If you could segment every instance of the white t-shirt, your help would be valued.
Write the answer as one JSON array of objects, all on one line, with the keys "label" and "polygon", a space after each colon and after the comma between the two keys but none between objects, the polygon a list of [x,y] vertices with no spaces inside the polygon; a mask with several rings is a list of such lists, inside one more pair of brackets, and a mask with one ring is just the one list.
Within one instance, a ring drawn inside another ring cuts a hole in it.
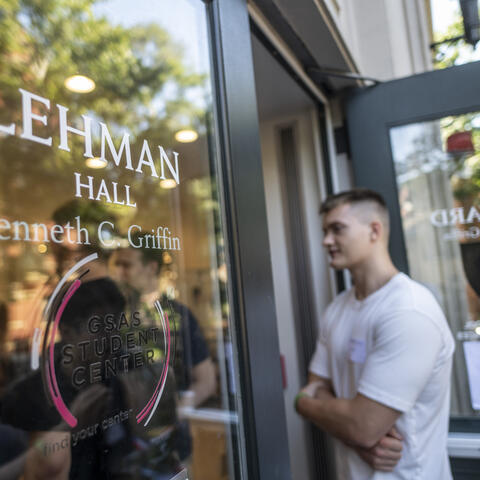
[{"label": "white t-shirt", "polygon": [[356,299],[353,288],[341,294],[329,305],[321,322],[316,350],[310,364],[310,371],[316,375],[331,379],[336,397],[352,399],[358,393],[403,413],[395,424],[404,439],[402,457],[393,472],[382,472],[374,470],[357,455],[354,450],[337,441],[336,450],[338,480],[390,479],[401,480],[448,480],[452,479],[447,452],[450,392],[450,381],[454,341],[443,312],[429,290],[400,272],[384,286],[361,301]]}]

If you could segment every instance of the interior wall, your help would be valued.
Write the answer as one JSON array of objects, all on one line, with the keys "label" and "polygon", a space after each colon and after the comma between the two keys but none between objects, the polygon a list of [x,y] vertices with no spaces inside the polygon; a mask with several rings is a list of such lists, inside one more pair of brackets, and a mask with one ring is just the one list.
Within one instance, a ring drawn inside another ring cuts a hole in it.
[{"label": "interior wall", "polygon": [[313,478],[311,468],[312,463],[309,431],[308,426],[294,410],[293,405],[295,396],[303,385],[301,379],[305,379],[305,374],[302,370],[299,357],[297,332],[295,328],[295,313],[294,300],[292,295],[293,287],[290,273],[286,218],[283,206],[284,202],[276,132],[276,128],[280,119],[260,122],[260,131],[268,226],[272,264],[272,268],[280,349],[281,353],[284,357],[287,384],[284,390],[285,411],[289,443],[290,459],[293,478]]},{"label": "interior wall", "polygon": [[[285,360],[286,385],[283,393],[288,434],[292,478],[300,480],[315,478],[311,426],[296,413],[293,406],[295,396],[306,382],[308,365],[302,346],[305,340],[300,329],[301,321],[296,296],[297,286],[292,253],[294,249],[304,249],[308,264],[307,280],[311,287],[312,296],[310,300],[314,325],[317,326],[319,317],[332,298],[332,282],[326,256],[321,244],[323,235],[319,207],[321,200],[326,196],[321,143],[318,125],[318,110],[314,102],[306,93],[289,75],[257,39],[252,37],[257,99],[269,238],[280,350]],[[299,187],[297,202],[303,218],[303,244],[292,245],[293,237],[290,230],[289,205],[286,190],[286,167],[296,174]],[[294,130],[295,155],[286,157],[287,161],[296,161],[296,168],[291,169],[282,155],[279,130],[290,127]]]},{"label": "interior wall", "polygon": [[[312,478],[313,453],[311,449],[310,426],[293,409],[294,398],[306,381],[307,367],[303,360],[303,352],[298,350],[301,343],[300,333],[296,328],[295,288],[290,261],[289,248],[305,248],[311,270],[308,273],[312,285],[314,314],[316,323],[332,297],[332,293],[327,261],[322,245],[322,227],[319,212],[319,204],[324,195],[318,170],[317,152],[312,122],[315,112],[310,109],[286,116],[281,116],[260,123],[260,132],[269,234],[280,350],[285,359],[287,385],[284,391],[285,411],[289,441],[290,459],[294,479],[305,479]],[[294,126],[297,146],[298,173],[301,186],[301,196],[300,201],[305,228],[305,244],[301,246],[293,246],[289,244],[288,220],[285,205],[288,200],[284,192],[278,137],[279,127]]]},{"label": "interior wall", "polygon": [[322,221],[319,211],[320,204],[326,196],[326,189],[322,166],[321,149],[320,141],[315,130],[317,126],[316,120],[317,114],[316,108],[312,108],[297,115],[295,121],[299,152],[298,159],[299,178],[301,186],[301,201],[303,205],[303,215],[305,222],[305,234],[307,254],[310,261],[311,269],[310,274],[313,287],[315,316],[318,320],[333,297],[332,285],[330,279],[328,260],[322,245],[323,236],[322,227]]}]

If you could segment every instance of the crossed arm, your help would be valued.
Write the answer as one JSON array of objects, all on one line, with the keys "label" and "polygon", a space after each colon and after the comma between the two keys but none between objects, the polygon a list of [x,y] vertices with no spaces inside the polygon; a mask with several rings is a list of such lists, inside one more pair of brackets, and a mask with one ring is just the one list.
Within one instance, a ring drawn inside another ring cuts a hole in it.
[{"label": "crossed arm", "polygon": [[401,437],[393,426],[402,412],[397,411],[359,394],[352,399],[335,398],[330,380],[310,374],[307,390],[314,388],[313,396],[306,396],[300,397],[297,403],[297,409],[300,414],[311,421],[317,426],[343,441],[347,445],[355,449],[360,456],[374,468],[387,471],[392,470],[400,458],[402,448]]}]

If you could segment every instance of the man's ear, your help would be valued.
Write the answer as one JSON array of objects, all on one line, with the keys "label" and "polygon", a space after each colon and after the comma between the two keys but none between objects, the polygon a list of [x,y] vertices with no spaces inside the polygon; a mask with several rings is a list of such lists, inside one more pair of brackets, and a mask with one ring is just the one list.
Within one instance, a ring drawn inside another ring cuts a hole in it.
[{"label": "man's ear", "polygon": [[380,221],[372,221],[370,225],[371,230],[370,235],[370,239],[373,241],[378,241],[381,237],[383,233],[383,227]]}]

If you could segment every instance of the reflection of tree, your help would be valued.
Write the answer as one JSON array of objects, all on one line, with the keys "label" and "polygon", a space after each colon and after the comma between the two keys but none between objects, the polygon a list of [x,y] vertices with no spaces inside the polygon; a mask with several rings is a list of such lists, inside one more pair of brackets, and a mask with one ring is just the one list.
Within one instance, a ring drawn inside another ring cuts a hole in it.
[{"label": "reflection of tree", "polygon": [[452,187],[455,199],[462,204],[468,206],[474,205],[478,207],[478,199],[480,192],[480,157],[478,154],[470,157],[463,162],[461,169],[454,174],[451,179]]},{"label": "reflection of tree", "polygon": [[[464,36],[464,29],[463,20],[459,9],[454,16],[451,24],[442,32],[434,32],[434,41],[443,43],[436,46],[433,53],[434,69],[440,69],[462,64],[472,61],[478,60],[478,53],[474,47],[468,44],[464,38],[458,38]],[[455,39],[457,40],[443,42],[446,39]]]},{"label": "reflection of tree", "polygon": [[[69,123],[83,129],[80,114],[87,114],[107,124],[117,145],[124,130],[131,132],[132,159],[138,159],[143,139],[147,138],[151,146],[153,155],[157,156],[157,145],[171,146],[173,132],[185,123],[195,126],[202,122],[203,108],[196,106],[185,95],[189,89],[202,86],[204,79],[201,75],[190,73],[184,63],[183,49],[171,40],[168,33],[156,24],[138,25],[131,28],[111,25],[107,18],[96,18],[92,10],[96,0],[0,0],[0,124],[21,123],[21,103],[18,88],[29,90],[52,101],[47,128],[36,122],[35,129],[43,137],[53,136],[54,142],[52,148],[21,140],[17,137],[4,137],[0,143],[0,170],[2,193],[11,215],[22,214],[25,219],[35,219],[41,205],[41,213],[48,211],[49,195],[45,195],[45,185],[49,185],[53,210],[60,199],[73,197],[72,169],[87,174],[83,154],[83,139],[76,135],[69,135],[70,153],[58,149],[58,114],[55,103],[68,107]],[[146,175],[136,179],[132,173],[119,168],[102,171],[101,176],[133,185],[141,183],[142,196],[150,199],[161,194],[158,183],[146,181]],[[74,94],[64,87],[64,78],[79,73],[96,80],[96,89],[88,94]],[[99,154],[98,138],[94,138],[94,153]],[[28,204],[28,213],[19,209]]]},{"label": "reflection of tree", "polygon": [[[399,127],[399,135],[395,137],[394,154],[402,141],[410,143],[411,147],[400,159],[395,154],[395,166],[398,174],[400,199],[402,210],[402,217],[411,277],[427,286],[437,298],[446,314],[450,325],[454,333],[463,331],[474,310],[469,310],[469,292],[466,281],[461,246],[457,241],[445,240],[445,234],[454,233],[456,226],[437,228],[431,224],[431,213],[442,209],[448,212],[456,206],[451,186],[451,175],[455,168],[452,156],[444,152],[443,144],[446,139],[442,126],[443,120]],[[455,355],[452,397],[452,413],[457,414],[468,414],[472,411],[465,393],[468,389],[463,350],[457,347]]]},{"label": "reflection of tree", "polygon": [[445,170],[448,166],[448,160],[441,150],[442,143],[441,142],[440,131],[436,122],[432,122],[434,123],[422,125],[422,127],[414,136],[409,139],[411,146],[408,152],[404,155],[395,158],[395,166],[397,173],[397,177],[400,185],[419,176],[433,171],[438,169]]},{"label": "reflection of tree", "polygon": [[[452,188],[455,199],[466,207],[473,205],[478,205],[478,197],[480,193],[480,158],[478,154],[465,154],[451,155],[451,160],[453,164],[451,180]],[[442,130],[442,136],[445,143],[452,134],[459,132],[470,132],[472,137],[472,141],[475,152],[480,152],[480,130],[474,127],[474,122],[479,115],[476,113],[470,113],[459,116],[451,117],[447,117],[441,120]]]}]

